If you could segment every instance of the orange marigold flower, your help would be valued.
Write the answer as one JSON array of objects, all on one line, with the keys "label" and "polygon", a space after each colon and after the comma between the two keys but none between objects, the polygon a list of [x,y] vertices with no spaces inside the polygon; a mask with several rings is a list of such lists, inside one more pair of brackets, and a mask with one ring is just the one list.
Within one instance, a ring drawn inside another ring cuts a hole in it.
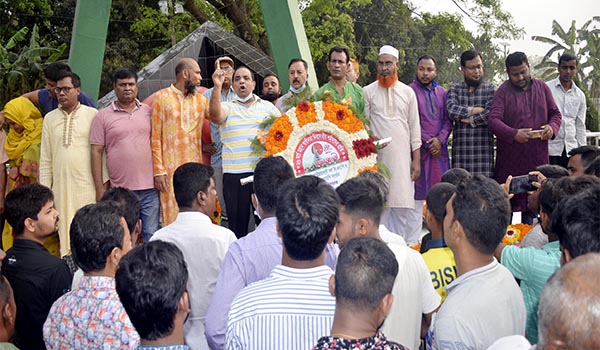
[{"label": "orange marigold flower", "polygon": [[299,126],[302,127],[307,124],[316,122],[317,118],[314,103],[302,102],[296,107],[296,117],[298,121]]},{"label": "orange marigold flower", "polygon": [[323,102],[322,106],[325,113],[325,120],[326,120],[334,124],[341,129],[349,133],[354,133],[364,129],[364,125],[352,112],[352,111],[345,106],[329,102]]},{"label": "orange marigold flower", "polygon": [[288,116],[284,114],[275,120],[273,124],[269,130],[265,143],[265,147],[268,155],[275,154],[280,152],[286,149],[289,138],[291,133],[293,129],[292,125],[289,120]]}]

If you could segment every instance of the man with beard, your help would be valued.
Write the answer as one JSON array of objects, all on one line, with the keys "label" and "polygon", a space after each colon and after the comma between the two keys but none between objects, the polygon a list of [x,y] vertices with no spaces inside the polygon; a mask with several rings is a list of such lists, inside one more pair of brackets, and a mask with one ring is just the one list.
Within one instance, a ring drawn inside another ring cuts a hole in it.
[{"label": "man with beard", "polygon": [[193,58],[181,58],[175,67],[176,81],[172,85],[157,92],[152,105],[152,150],[154,169],[154,185],[160,192],[160,197],[162,220],[162,225],[166,226],[175,220],[178,210],[172,187],[172,181],[175,170],[181,165],[188,162],[197,162],[202,163],[202,149],[201,140],[203,123],[205,118],[209,118],[208,109],[208,100],[196,91],[202,79],[199,65]]},{"label": "man with beard", "polygon": [[365,100],[365,116],[370,119],[372,132],[379,138],[392,137],[392,142],[378,152],[378,161],[382,161],[389,169],[391,173],[390,186],[390,196],[388,200],[388,208],[384,211],[382,222],[389,230],[403,236],[406,242],[416,242],[419,238],[422,225],[422,214],[415,211],[414,190],[414,181],[419,178],[421,170],[420,152],[421,142],[421,132],[419,121],[418,103],[413,89],[398,81],[398,50],[392,46],[386,45],[380,48],[377,66],[377,80],[364,88]]},{"label": "man with beard", "polygon": [[[505,64],[509,79],[502,84],[494,96],[489,115],[489,128],[497,138],[497,146],[495,172],[495,179],[500,183],[504,183],[509,175],[516,176],[525,175],[534,170],[537,166],[549,163],[548,140],[554,137],[560,128],[562,118],[559,110],[554,101],[551,90],[543,81],[531,78],[529,65],[526,55],[522,52],[511,53],[506,59]],[[511,202],[513,211],[526,211],[526,194],[516,194]]]},{"label": "man with beard", "polygon": [[464,81],[453,85],[449,88],[446,104],[448,115],[454,125],[452,149],[452,168],[462,168],[474,175],[478,174],[493,177],[494,155],[494,142],[492,134],[488,131],[488,115],[495,89],[494,85],[483,81],[484,72],[481,56],[476,50],[462,52],[460,61],[461,65],[460,69],[464,77]]},{"label": "man with beard", "polygon": [[250,141],[256,137],[261,123],[267,118],[280,116],[279,112],[272,103],[263,100],[253,93],[256,84],[253,72],[245,66],[241,66],[236,69],[233,76],[233,88],[236,95],[234,101],[223,103],[219,97],[225,78],[225,72],[218,66],[213,74],[214,92],[210,101],[210,114],[214,122],[221,125],[220,129],[223,146],[223,193],[229,221],[229,228],[240,238],[247,235],[250,216],[252,185],[241,185],[240,180],[252,175],[256,164],[260,158],[254,153]]},{"label": "man with beard", "polygon": [[269,101],[276,105],[276,102],[281,95],[281,89],[279,79],[277,75],[272,73],[270,73],[265,76],[263,80],[261,94],[262,94],[261,98],[267,101]]},{"label": "man with beard", "polygon": [[37,184],[29,184],[17,188],[7,194],[5,202],[5,213],[8,223],[12,226],[15,238],[12,248],[6,252],[7,257],[2,266],[2,272],[10,282],[14,291],[15,300],[18,312],[16,317],[14,343],[21,349],[45,349],[42,330],[44,322],[54,301],[70,290],[72,276],[66,262],[50,254],[43,245],[44,241],[58,230],[59,214],[55,207],[53,192],[47,187]]},{"label": "man with beard", "polygon": [[288,65],[288,79],[290,83],[290,87],[288,93],[287,93],[277,100],[276,106],[281,113],[285,113],[288,109],[294,107],[287,101],[291,98],[301,101],[305,101],[309,100],[312,93],[307,84],[308,76],[308,65],[306,61],[300,58],[293,58]]},{"label": "man with beard", "polygon": [[349,63],[350,56],[347,48],[336,46],[329,51],[329,57],[326,65],[330,75],[330,81],[317,90],[314,95],[316,100],[329,100],[347,105],[353,108],[355,112],[364,115],[365,109],[365,104],[363,90],[358,84],[352,83],[346,79]]},{"label": "man with beard", "polygon": [[441,181],[441,177],[449,168],[449,158],[447,146],[448,137],[452,129],[452,125],[446,111],[446,90],[436,82],[436,63],[434,58],[428,54],[418,58],[416,76],[410,86],[415,92],[418,103],[420,119],[422,148],[421,149],[421,173],[415,184],[416,211],[421,213],[425,198],[430,188]]}]

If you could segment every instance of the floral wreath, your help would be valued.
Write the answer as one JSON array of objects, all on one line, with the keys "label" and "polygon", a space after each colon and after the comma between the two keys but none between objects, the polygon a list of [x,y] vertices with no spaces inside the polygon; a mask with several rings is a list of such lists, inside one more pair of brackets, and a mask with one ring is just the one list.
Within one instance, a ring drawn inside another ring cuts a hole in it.
[{"label": "floral wreath", "polygon": [[508,225],[507,231],[505,235],[502,239],[502,243],[508,245],[519,245],[532,228],[531,225],[520,223],[515,224]]},{"label": "floral wreath", "polygon": [[[305,174],[312,174],[323,177],[329,167],[337,167],[342,170],[338,173],[338,182],[334,183],[325,178],[330,184],[335,185],[366,170],[378,171],[376,152],[377,148],[365,127],[365,123],[346,105],[328,101],[309,102],[304,100],[280,116],[264,122],[253,144],[254,150],[266,157],[272,155],[281,156],[291,164],[297,176]],[[339,180],[339,176],[345,177]]]}]

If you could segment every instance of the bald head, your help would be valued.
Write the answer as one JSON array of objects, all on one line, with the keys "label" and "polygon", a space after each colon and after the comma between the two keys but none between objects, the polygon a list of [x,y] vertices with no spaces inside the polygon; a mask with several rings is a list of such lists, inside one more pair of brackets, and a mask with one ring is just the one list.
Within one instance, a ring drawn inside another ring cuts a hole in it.
[{"label": "bald head", "polygon": [[184,70],[190,70],[199,69],[199,67],[197,61],[191,58],[181,58],[178,62],[176,66],[175,71],[176,76],[180,76]]},{"label": "bald head", "polygon": [[600,333],[593,331],[600,322],[600,253],[588,253],[577,258],[566,264],[549,279],[542,292],[540,299],[538,313],[539,342],[537,346],[541,348],[572,349],[600,349]]}]

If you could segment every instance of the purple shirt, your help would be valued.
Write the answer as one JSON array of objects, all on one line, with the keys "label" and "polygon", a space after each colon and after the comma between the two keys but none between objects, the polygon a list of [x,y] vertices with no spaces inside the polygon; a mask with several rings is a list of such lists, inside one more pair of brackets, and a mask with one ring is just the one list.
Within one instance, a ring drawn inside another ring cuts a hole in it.
[{"label": "purple shirt", "polygon": [[[504,82],[495,93],[490,110],[488,123],[490,129],[497,137],[497,146],[495,172],[495,178],[499,183],[503,183],[509,175],[516,176],[525,175],[534,170],[537,166],[549,163],[548,142],[540,139],[531,139],[524,143],[519,143],[513,140],[519,129],[528,128],[535,130],[540,129],[545,125],[550,125],[556,135],[560,127],[562,119],[560,112],[554,101],[551,91],[542,80],[532,79],[528,90],[523,90],[513,86],[509,80]],[[526,199],[523,195],[513,198],[513,211],[523,211],[526,207]]]},{"label": "purple shirt", "polygon": [[[232,243],[224,259],[213,296],[206,315],[205,328],[205,335],[210,348],[214,350],[225,349],[225,335],[230,307],[233,300],[240,290],[252,283],[267,278],[275,266],[280,265],[282,260],[283,243],[276,230],[277,221],[275,217],[270,217],[262,220],[257,229],[244,237]],[[335,246],[329,244],[326,249],[326,264],[334,270],[337,257],[337,250]]]},{"label": "purple shirt", "polygon": [[136,100],[136,106],[131,113],[117,107],[115,102],[99,111],[92,122],[90,133],[90,144],[106,146],[106,159],[109,176],[112,188],[119,186],[134,190],[144,190],[154,188],[153,171],[153,163],[150,139],[151,135],[151,110],[149,106]]},{"label": "purple shirt", "polygon": [[[415,200],[424,200],[428,191],[434,184],[439,183],[444,172],[449,169],[449,158],[447,146],[447,140],[452,129],[452,123],[448,117],[445,104],[446,104],[447,91],[433,80],[431,90],[415,79],[409,86],[414,90],[417,98],[420,120],[422,145],[421,148],[421,172],[420,176],[415,183]],[[442,143],[441,154],[434,158],[429,151],[429,145],[427,141],[435,136]]]}]

